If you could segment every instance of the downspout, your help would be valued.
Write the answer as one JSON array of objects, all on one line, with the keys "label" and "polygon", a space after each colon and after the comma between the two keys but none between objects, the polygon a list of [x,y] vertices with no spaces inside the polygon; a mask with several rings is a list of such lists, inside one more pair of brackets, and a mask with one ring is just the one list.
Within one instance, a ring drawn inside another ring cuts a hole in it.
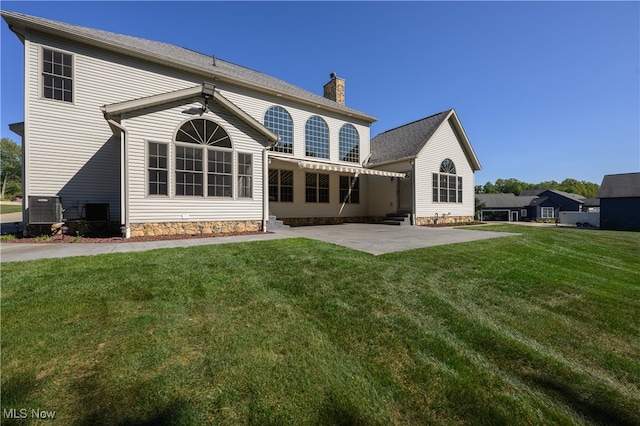
[{"label": "downspout", "polygon": [[263,167],[262,166],[263,174],[263,208],[262,229],[265,234],[267,231],[267,224],[269,212],[269,196],[268,192],[269,188],[268,183],[268,170],[269,166],[268,159],[268,151],[271,146],[263,147],[262,153],[262,157]]},{"label": "downspout", "polygon": [[126,128],[112,119],[106,118],[109,124],[121,130],[121,174],[120,172],[121,187],[120,191],[121,195],[120,221],[122,229],[121,230],[125,238],[130,238],[130,228],[128,202],[128,158],[127,154],[128,148],[128,132]]},{"label": "downspout", "polygon": [[412,184],[412,204],[411,221],[411,225],[416,225],[416,171],[415,158],[409,161],[412,166],[411,174]]}]

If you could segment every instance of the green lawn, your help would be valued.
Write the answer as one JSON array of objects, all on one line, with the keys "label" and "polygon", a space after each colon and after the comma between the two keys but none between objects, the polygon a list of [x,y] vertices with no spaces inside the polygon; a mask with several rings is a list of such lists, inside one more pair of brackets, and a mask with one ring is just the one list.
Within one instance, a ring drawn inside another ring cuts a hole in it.
[{"label": "green lawn", "polygon": [[519,232],[519,236],[429,248],[377,257],[316,241],[295,239],[2,264],[2,408],[55,410],[57,422],[64,425],[141,424],[219,425],[442,424],[640,424],[640,234],[591,230],[502,226],[485,229]]},{"label": "green lawn", "polygon": [[20,212],[22,211],[22,206],[19,204],[0,204],[0,214],[4,214]]}]

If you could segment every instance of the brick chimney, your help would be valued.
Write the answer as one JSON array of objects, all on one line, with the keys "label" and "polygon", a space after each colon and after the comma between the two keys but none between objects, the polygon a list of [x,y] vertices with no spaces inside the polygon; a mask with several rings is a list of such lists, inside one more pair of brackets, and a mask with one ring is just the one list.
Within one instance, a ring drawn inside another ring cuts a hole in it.
[{"label": "brick chimney", "polygon": [[345,106],[345,80],[336,76],[335,72],[330,74],[331,80],[324,85],[324,97]]}]

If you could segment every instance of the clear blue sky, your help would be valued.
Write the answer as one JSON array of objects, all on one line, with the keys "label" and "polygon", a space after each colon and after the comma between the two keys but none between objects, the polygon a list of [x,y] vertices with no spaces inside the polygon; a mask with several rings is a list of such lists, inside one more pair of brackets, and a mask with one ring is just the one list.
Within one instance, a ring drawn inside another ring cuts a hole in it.
[{"label": "clear blue sky", "polygon": [[[346,79],[346,105],[379,118],[372,126],[372,135],[454,107],[484,169],[476,174],[476,185],[502,178],[513,178],[532,183],[570,178],[601,184],[602,175],[640,171],[640,2],[175,2],[0,2],[2,9],[179,45],[266,73],[321,95],[331,71]],[[23,121],[23,46],[3,21],[1,27],[1,135],[19,141],[19,137],[8,130],[8,123]]]}]

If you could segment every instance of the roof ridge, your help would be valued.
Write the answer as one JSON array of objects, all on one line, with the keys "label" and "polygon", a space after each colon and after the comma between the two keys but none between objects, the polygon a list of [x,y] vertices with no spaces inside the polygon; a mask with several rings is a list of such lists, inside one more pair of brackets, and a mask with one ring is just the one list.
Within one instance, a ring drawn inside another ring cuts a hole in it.
[{"label": "roof ridge", "polygon": [[405,124],[389,129],[383,132],[376,135],[376,137],[395,130],[412,125],[425,120],[432,118],[441,114],[448,113],[454,109],[452,108],[449,109],[426,117],[421,118]]}]

